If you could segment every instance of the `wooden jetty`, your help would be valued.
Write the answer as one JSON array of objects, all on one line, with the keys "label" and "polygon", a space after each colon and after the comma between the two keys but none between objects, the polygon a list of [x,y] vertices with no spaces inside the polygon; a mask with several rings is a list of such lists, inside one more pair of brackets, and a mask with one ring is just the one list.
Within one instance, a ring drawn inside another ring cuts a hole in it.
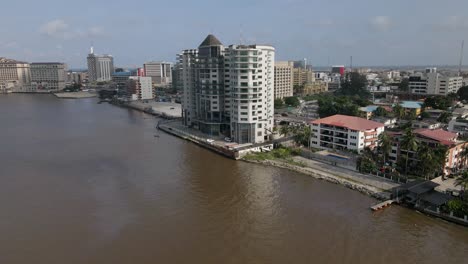
[{"label": "wooden jetty", "polygon": [[386,201],[385,201],[370,207],[372,209],[370,210],[377,211],[383,209],[396,202],[396,200],[388,200]]}]

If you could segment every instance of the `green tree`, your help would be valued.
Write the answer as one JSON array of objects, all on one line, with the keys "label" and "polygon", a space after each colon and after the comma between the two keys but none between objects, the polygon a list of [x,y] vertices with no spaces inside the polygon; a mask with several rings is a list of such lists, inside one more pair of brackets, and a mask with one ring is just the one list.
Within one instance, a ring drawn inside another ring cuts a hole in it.
[{"label": "green tree", "polygon": [[418,160],[419,158],[418,167],[421,172],[421,174],[425,179],[430,178],[431,173],[433,176],[435,167],[434,168],[435,162],[435,158],[436,160],[435,154],[431,148],[429,148],[427,144],[421,144],[421,145],[418,149]]},{"label": "green tree", "polygon": [[402,91],[409,91],[409,80],[408,78],[404,78],[404,80],[403,78],[398,86],[399,90]]},{"label": "green tree", "polygon": [[274,102],[274,107],[275,109],[279,109],[283,107],[284,105],[283,99],[279,98],[277,99],[275,99]]},{"label": "green tree", "polygon": [[365,76],[360,74],[357,72],[350,72],[345,75],[341,84],[341,88],[336,91],[337,96],[338,95],[353,96],[358,96],[365,99],[369,98],[371,94],[370,93],[367,89],[367,80]]},{"label": "green tree", "polygon": [[383,107],[379,106],[374,112],[375,117],[376,116],[383,117],[387,116],[388,112]]},{"label": "green tree", "polygon": [[461,154],[459,154],[462,160],[461,164],[461,168],[464,169],[466,166],[466,164],[468,156],[468,145],[465,145],[463,149],[460,153]]},{"label": "green tree", "polygon": [[460,175],[460,176],[456,178],[455,183],[456,186],[461,186],[464,193],[467,190],[468,186],[468,172],[466,171]]},{"label": "green tree", "polygon": [[446,123],[446,124],[450,121],[451,115],[451,113],[444,111],[446,112],[442,112],[438,118],[437,121],[444,123]]},{"label": "green tree", "polygon": [[395,117],[399,119],[402,119],[405,115],[405,111],[403,107],[399,104],[395,104],[395,106],[393,108],[393,112]]},{"label": "green tree", "polygon": [[412,128],[408,128],[403,136],[401,142],[401,148],[405,150],[406,151],[405,170],[405,174],[408,175],[408,170],[409,152],[412,151],[417,151],[418,147],[418,141],[415,135],[411,129]]},{"label": "green tree", "polygon": [[460,88],[457,92],[457,94],[461,101],[462,100],[468,100],[468,86],[464,86]]},{"label": "green tree", "polygon": [[378,168],[374,159],[375,156],[371,149],[370,150],[367,146],[361,153],[358,159],[357,158],[356,166],[358,170],[359,171],[365,173],[371,173],[377,171]]},{"label": "green tree", "polygon": [[424,111],[424,112],[421,113],[421,118],[424,119],[432,117],[431,116],[429,113]]},{"label": "green tree", "polygon": [[283,127],[282,125],[279,131],[280,135],[282,135],[287,136],[291,131],[291,127],[287,125],[283,125]]},{"label": "green tree", "polygon": [[405,118],[408,120],[412,121],[416,119],[417,118],[416,111],[413,109],[411,110],[407,112],[406,111]]},{"label": "green tree", "polygon": [[298,97],[293,96],[291,97],[285,97],[284,100],[284,104],[288,106],[296,107],[300,105],[300,101],[299,101]]},{"label": "green tree", "polygon": [[313,134],[311,129],[310,126],[302,126],[294,131],[294,139],[297,144],[301,144],[305,146],[310,147],[310,138],[311,138]]},{"label": "green tree", "polygon": [[391,150],[392,146],[392,141],[390,137],[387,132],[384,132],[379,135],[378,140],[379,144],[379,148],[383,156],[383,164],[385,164],[388,156]]},{"label": "green tree", "polygon": [[435,109],[446,110],[450,107],[452,106],[453,100],[452,98],[444,96],[430,96],[432,97],[427,97],[424,102],[424,106],[427,107],[429,107]]}]

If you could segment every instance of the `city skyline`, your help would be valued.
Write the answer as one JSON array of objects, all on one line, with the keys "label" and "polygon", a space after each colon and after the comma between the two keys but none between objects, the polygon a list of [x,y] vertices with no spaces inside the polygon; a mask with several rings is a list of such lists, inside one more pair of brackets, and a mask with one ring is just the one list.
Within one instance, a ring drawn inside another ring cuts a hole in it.
[{"label": "city skyline", "polygon": [[[152,60],[173,62],[178,51],[197,45],[201,41],[200,37],[212,33],[227,43],[260,44],[271,44],[277,49],[277,60],[299,60],[306,57],[313,66],[324,66],[336,64],[349,64],[349,56],[353,56],[355,65],[458,65],[460,44],[468,32],[468,16],[462,11],[468,9],[468,3],[460,0],[451,0],[447,2],[432,1],[394,1],[387,3],[377,3],[366,0],[357,3],[292,0],[286,1],[239,1],[220,6],[211,1],[200,3],[176,1],[159,5],[150,1],[140,1],[138,6],[146,8],[126,9],[123,15],[122,8],[127,2],[117,0],[110,4],[86,0],[79,2],[84,11],[70,11],[69,4],[54,0],[39,3],[29,0],[21,3],[10,2],[3,5],[4,15],[0,20],[12,26],[0,29],[0,56],[26,61],[59,61],[67,63],[72,68],[84,68],[89,47],[93,44],[97,54],[113,54],[116,65],[130,67]],[[20,17],[15,14],[20,9],[24,11]],[[200,16],[202,11],[208,12],[206,16]],[[25,9],[23,5],[31,7]]]}]

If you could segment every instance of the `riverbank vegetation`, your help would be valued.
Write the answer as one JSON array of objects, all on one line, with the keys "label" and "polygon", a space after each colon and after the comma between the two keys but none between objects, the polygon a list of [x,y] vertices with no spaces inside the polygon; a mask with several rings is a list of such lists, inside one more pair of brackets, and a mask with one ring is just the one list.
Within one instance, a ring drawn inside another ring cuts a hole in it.
[{"label": "riverbank vegetation", "polygon": [[278,160],[283,161],[288,163],[292,165],[295,165],[303,167],[305,166],[305,164],[293,160],[292,157],[301,155],[301,150],[296,148],[292,148],[281,146],[278,148],[274,149],[270,151],[260,152],[253,152],[246,155],[243,159],[249,161],[257,161]]}]

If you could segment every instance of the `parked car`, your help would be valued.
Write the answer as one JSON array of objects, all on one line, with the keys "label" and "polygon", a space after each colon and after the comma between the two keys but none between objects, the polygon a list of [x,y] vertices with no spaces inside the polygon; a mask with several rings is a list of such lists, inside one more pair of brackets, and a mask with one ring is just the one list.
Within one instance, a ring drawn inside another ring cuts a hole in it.
[{"label": "parked car", "polygon": [[228,142],[232,142],[231,138],[227,137],[226,138],[225,136],[224,141]]},{"label": "parked car", "polygon": [[212,139],[207,139],[208,144],[209,143],[213,143],[215,141]]}]

